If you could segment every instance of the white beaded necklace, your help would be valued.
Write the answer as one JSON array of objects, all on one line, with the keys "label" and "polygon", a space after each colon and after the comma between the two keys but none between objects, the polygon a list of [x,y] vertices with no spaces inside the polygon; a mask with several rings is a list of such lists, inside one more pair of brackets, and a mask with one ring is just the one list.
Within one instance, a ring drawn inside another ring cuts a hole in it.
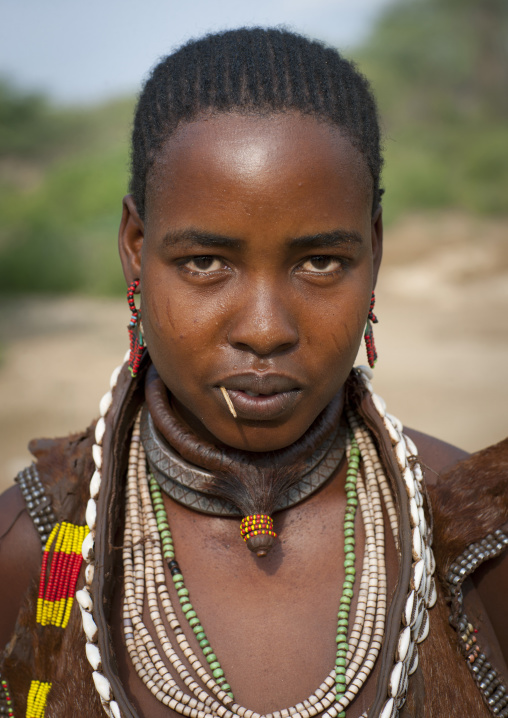
[{"label": "white beaded necklace", "polygon": [[[162,702],[181,714],[188,705],[190,718],[222,715],[226,718],[246,716],[248,709],[235,703],[220,687],[206,671],[188,643],[176,615],[166,586],[161,544],[148,487],[145,455],[139,439],[139,418],[134,428],[128,474],[126,525],[124,544],[125,591],[124,612],[125,638],[134,667],[151,692]],[[296,705],[286,711],[296,717],[315,716],[325,710],[325,715],[332,718],[347,707],[363,685],[377,657],[383,636],[386,611],[386,574],[384,562],[384,523],[377,483],[379,478],[386,482],[383,474],[375,472],[370,461],[366,487],[359,476],[358,493],[366,535],[365,562],[357,612],[348,651],[347,690],[341,701],[335,703],[335,671],[331,671],[316,693],[302,702],[300,710]],[[150,618],[164,653],[193,695],[185,695],[179,689],[166,667],[152,635],[143,622],[143,599],[146,589]],[[167,622],[174,633],[180,649],[204,685],[216,695],[217,700],[213,701],[203,688],[193,679],[179,659],[165,630],[158,604],[163,608]],[[358,426],[356,433],[364,444],[368,439]],[[265,715],[265,718],[281,718],[281,711]],[[252,712],[251,718],[261,718],[259,713]],[[226,712],[218,713],[220,707],[227,708]]]},{"label": "white beaded necklace", "polygon": [[[335,670],[331,671],[317,690],[309,698],[293,707],[264,716],[237,704],[216,682],[203,666],[188,643],[174,611],[166,585],[160,541],[147,482],[145,455],[139,440],[139,428],[134,430],[129,460],[124,558],[125,580],[125,637],[128,650],[138,675],[161,703],[191,718],[287,718],[290,714],[300,718],[311,718],[321,713],[326,718],[335,718],[349,705],[370,675],[381,646],[386,618],[386,578],[384,548],[384,522],[381,504],[382,496],[396,542],[398,534],[397,512],[372,439],[353,413],[348,410],[348,419],[361,451],[366,481],[358,475],[358,495],[365,531],[365,554],[355,619],[350,633],[346,677],[346,692],[339,703],[335,698]],[[416,644],[425,639],[429,626],[427,609],[435,604],[434,559],[427,541],[428,535],[421,490],[422,472],[416,460],[416,448],[411,440],[402,434],[400,421],[386,414],[383,400],[372,393],[370,369],[361,367],[360,373],[391,440],[395,456],[408,493],[413,559],[409,592],[403,611],[395,662],[389,681],[389,693],[380,713],[380,718],[395,718],[406,696],[409,675],[416,670],[418,659]],[[91,481],[91,495],[86,516],[91,532],[83,544],[83,555],[87,563],[85,588],[77,592],[87,641],[87,656],[94,670],[93,677],[107,715],[119,718],[122,713],[113,695],[110,682],[101,672],[100,652],[97,646],[97,628],[91,614],[93,604],[90,588],[93,577],[93,545],[95,536],[96,502],[100,490],[104,420],[112,400],[111,391],[101,401],[101,415],[96,430],[96,443],[93,448],[96,470]],[[191,695],[181,690],[160,655],[153,636],[142,622],[142,615],[145,592],[151,621],[161,648]],[[185,666],[172,646],[160,614],[161,607],[183,655],[189,665]],[[111,388],[116,384],[120,367],[112,375]],[[192,670],[203,685],[200,685],[188,668]]]}]

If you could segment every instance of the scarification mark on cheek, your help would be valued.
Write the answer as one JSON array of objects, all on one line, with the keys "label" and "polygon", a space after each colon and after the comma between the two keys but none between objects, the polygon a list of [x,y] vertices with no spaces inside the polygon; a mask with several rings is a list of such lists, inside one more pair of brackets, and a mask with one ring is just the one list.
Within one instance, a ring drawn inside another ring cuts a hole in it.
[{"label": "scarification mark on cheek", "polygon": [[347,337],[349,347],[350,346],[351,346],[353,342],[351,334],[349,325],[346,323],[344,323],[344,330]]},{"label": "scarification mark on cheek", "polygon": [[169,322],[173,331],[176,331],[171,308],[169,299],[167,299],[166,302],[166,308],[165,306],[166,311],[166,315]]},{"label": "scarification mark on cheek", "polygon": [[337,331],[332,331],[331,336],[337,354],[341,355],[353,345],[354,341],[349,324],[345,322],[341,322],[341,324]]},{"label": "scarification mark on cheek", "polygon": [[160,319],[157,302],[152,298],[150,301],[151,316],[151,320],[150,322],[153,328],[160,332],[161,328],[161,324]]},{"label": "scarification mark on cheek", "polygon": [[340,354],[343,346],[343,344],[339,339],[335,333],[332,333],[333,342],[336,350],[337,354]]}]

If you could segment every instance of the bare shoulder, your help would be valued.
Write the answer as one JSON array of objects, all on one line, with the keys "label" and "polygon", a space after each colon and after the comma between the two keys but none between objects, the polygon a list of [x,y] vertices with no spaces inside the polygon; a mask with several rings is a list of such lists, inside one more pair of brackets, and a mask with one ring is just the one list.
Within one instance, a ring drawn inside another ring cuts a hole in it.
[{"label": "bare shoulder", "polygon": [[41,542],[39,536],[27,511],[22,494],[18,486],[13,486],[0,496],[0,574],[2,586],[9,586],[9,591],[0,591],[0,649],[6,644],[12,634],[21,602],[26,591],[33,580],[37,579],[40,568],[41,556]]},{"label": "bare shoulder", "polygon": [[468,458],[469,454],[465,451],[453,445],[426,434],[410,428],[404,427],[404,431],[414,442],[418,449],[420,459],[425,471],[426,479],[427,483],[431,485],[435,484],[439,476],[450,470],[458,462]]}]

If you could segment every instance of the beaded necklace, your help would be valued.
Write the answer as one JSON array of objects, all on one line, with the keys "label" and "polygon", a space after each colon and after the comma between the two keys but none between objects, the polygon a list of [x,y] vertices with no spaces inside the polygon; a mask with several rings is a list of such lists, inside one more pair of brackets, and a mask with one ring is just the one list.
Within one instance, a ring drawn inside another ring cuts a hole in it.
[{"label": "beaded necklace", "polygon": [[[126,644],[138,675],[159,700],[178,712],[196,718],[201,718],[205,715],[244,716],[248,713],[254,718],[260,715],[234,703],[231,689],[192,604],[176,559],[168,521],[158,484],[153,477],[147,478],[146,458],[139,440],[139,419],[134,428],[128,474],[126,529],[124,540],[125,593],[124,618]],[[383,633],[386,610],[386,579],[384,563],[384,526],[377,483],[379,474],[367,459],[366,486],[359,472],[360,450],[355,436],[350,446],[346,486],[344,581],[337,622],[337,649],[336,664],[319,689],[299,706],[287,709],[289,713],[298,716],[314,716],[326,709],[326,716],[345,716],[344,710],[363,685],[378,654]],[[366,555],[355,622],[348,645],[349,610],[353,596],[355,554],[354,519],[359,502],[366,528]],[[163,557],[167,560],[184,615],[201,648],[211,671],[210,676],[190,647],[174,611],[165,583]],[[193,694],[188,695],[179,690],[164,664],[153,637],[143,622],[143,598],[146,589],[150,617],[163,651]],[[209,696],[190,675],[178,658],[165,631],[157,603],[163,607],[168,622],[183,654],[205,687],[212,691],[217,699],[210,704]],[[368,438],[357,425],[356,434],[363,445]],[[278,710],[266,718],[280,718],[282,713]],[[144,574],[146,588],[140,577]]]},{"label": "beaded necklace", "polygon": [[[259,714],[235,703],[219,663],[210,645],[202,644],[203,657],[213,656],[207,670],[189,646],[172,606],[164,575],[162,537],[158,530],[143,449],[135,432],[131,446],[128,475],[127,508],[133,514],[126,524],[125,544],[129,543],[131,556],[124,554],[126,643],[139,676],[162,703],[190,718],[262,718]],[[381,506],[382,497],[397,542],[397,512],[372,439],[353,412],[348,409],[348,420],[361,454],[365,478],[357,472],[356,489],[365,529],[365,557],[358,593],[358,606],[348,640],[347,620],[352,588],[345,586],[338,624],[337,664],[316,691],[306,700],[289,709],[268,714],[263,718],[284,718],[290,714],[302,718],[309,718],[321,714],[326,718],[341,716],[370,675],[383,640],[386,615],[386,579],[384,561],[384,521]],[[406,697],[408,678],[418,665],[417,644],[426,638],[429,629],[428,610],[437,598],[433,575],[435,564],[429,544],[430,534],[423,511],[422,476],[413,442],[403,435],[400,422],[386,413],[383,401],[371,392],[369,369],[358,371],[393,445],[393,451],[407,494],[413,560],[407,597],[404,602],[393,667],[388,682],[388,695],[375,715],[381,718],[395,718]],[[101,416],[96,429],[96,445],[92,448],[97,470],[91,480],[91,497],[87,509],[87,521],[91,530],[83,545],[83,555],[88,562],[85,588],[79,592],[87,643],[87,656],[94,670],[93,677],[107,715],[118,718],[122,715],[108,679],[101,671],[101,657],[97,646],[98,630],[92,616],[93,600],[90,592],[93,576],[96,505],[101,483],[102,445],[105,428],[104,418],[113,399],[109,392],[101,401]],[[208,641],[191,603],[177,563],[171,565],[178,597],[186,608],[186,620],[200,641]],[[193,675],[180,659],[166,633],[158,604],[163,608],[170,628]],[[156,637],[175,671],[190,693],[181,690],[158,653]],[[156,636],[152,635],[141,620],[145,595]],[[166,551],[172,546],[168,521],[159,513]],[[111,387],[115,385],[120,369],[113,373]],[[155,505],[161,510],[155,494]]]}]

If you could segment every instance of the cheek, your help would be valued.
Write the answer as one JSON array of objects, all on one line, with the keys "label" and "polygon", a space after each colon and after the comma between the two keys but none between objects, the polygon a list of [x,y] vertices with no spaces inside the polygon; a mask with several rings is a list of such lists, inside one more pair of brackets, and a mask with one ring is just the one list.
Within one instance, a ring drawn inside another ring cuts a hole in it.
[{"label": "cheek", "polygon": [[368,310],[370,297],[366,296],[364,287],[359,292],[344,292],[335,296],[333,301],[320,303],[313,306],[312,316],[307,318],[306,324],[308,328],[308,343],[312,348],[320,353],[326,352],[333,358],[355,356],[364,331]]},{"label": "cheek", "polygon": [[220,342],[217,317],[209,303],[192,301],[190,297],[176,292],[169,291],[167,286],[147,286],[142,297],[143,315],[146,343],[151,356],[161,375],[192,366],[197,372],[198,364],[202,365],[206,356],[210,354],[205,351],[205,347],[211,343],[216,347]]},{"label": "cheek", "polygon": [[157,334],[164,334],[168,325],[174,335],[178,332],[174,316],[174,310],[171,305],[171,301],[169,297],[159,298],[155,299],[156,294],[151,294],[149,300],[147,300],[146,305],[149,309],[148,316],[150,319],[150,325]]}]

